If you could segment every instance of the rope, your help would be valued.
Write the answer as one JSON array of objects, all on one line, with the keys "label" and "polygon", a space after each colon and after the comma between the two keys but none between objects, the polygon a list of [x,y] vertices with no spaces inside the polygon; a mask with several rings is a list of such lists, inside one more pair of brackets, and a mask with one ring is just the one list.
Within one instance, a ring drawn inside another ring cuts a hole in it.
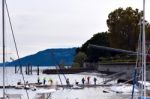
[{"label": "rope", "polygon": [[[26,82],[24,76],[22,72],[22,66],[20,60],[19,53],[16,41],[13,29],[13,26],[12,25],[10,16],[9,11],[6,0],[5,1],[6,9],[9,20],[11,30],[13,38],[14,44],[15,44],[15,48],[17,55],[18,60],[20,67],[21,74],[25,85]],[[27,89],[26,90],[27,98],[29,99],[29,95]]]},{"label": "rope", "polygon": [[[58,68],[57,70],[57,67],[56,67],[57,71],[57,73],[59,77],[59,79],[62,85],[63,85],[62,82],[59,72],[59,70],[58,70],[59,68],[61,71],[61,69],[55,57],[54,58],[54,54],[51,50],[51,54],[53,58],[53,62],[54,61],[56,65],[57,66],[58,66]],[[62,73],[65,79],[66,82],[67,79],[64,73]]]}]

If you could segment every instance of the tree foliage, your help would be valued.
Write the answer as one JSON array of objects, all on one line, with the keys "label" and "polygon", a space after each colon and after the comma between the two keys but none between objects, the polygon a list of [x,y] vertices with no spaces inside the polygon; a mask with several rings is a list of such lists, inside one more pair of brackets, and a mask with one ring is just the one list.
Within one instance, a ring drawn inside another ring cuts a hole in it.
[{"label": "tree foliage", "polygon": [[[115,10],[108,15],[107,24],[107,25],[109,29],[108,31],[110,32],[110,46],[116,48],[124,49],[129,50],[134,50],[135,52],[136,48],[138,39],[140,31],[140,27],[139,23],[141,19],[142,14],[143,13],[138,11],[140,10],[136,9],[135,10],[130,7],[129,7],[124,10],[123,8],[119,8]],[[148,32],[150,27],[147,21],[146,24],[147,22],[146,27],[146,31],[147,29],[146,33],[148,37],[147,39],[150,38],[149,36],[149,32]]]},{"label": "tree foliage", "polygon": [[94,34],[93,37],[84,43],[81,48],[78,49],[77,53],[80,52],[85,52],[85,54],[86,54],[88,58],[86,59],[89,61],[98,61],[99,57],[102,56],[106,56],[110,53],[105,51],[106,50],[91,49],[88,48],[89,44],[97,45],[102,46],[109,46],[109,33],[105,32],[101,32],[101,33]]},{"label": "tree foliage", "polygon": [[[74,64],[77,64],[81,67],[83,66],[84,59],[85,61],[87,59],[87,55],[83,52],[79,52],[79,54],[78,52],[74,59]],[[78,65],[76,65],[76,66],[77,66]]]},{"label": "tree foliage", "polygon": [[139,25],[138,25],[141,15],[141,14],[138,9],[134,10],[130,7],[126,8],[125,10],[122,8],[117,9],[109,14],[108,17],[107,21],[107,25],[109,29],[108,31],[110,32],[110,43],[111,47],[124,49],[131,50],[135,50],[135,45],[137,42],[139,31]]},{"label": "tree foliage", "polygon": [[87,51],[88,47],[89,44],[98,45],[105,46],[109,46],[109,41],[108,37],[109,39],[109,34],[106,32],[100,32],[102,33],[97,33],[93,35],[93,37],[86,41],[79,50],[80,51],[85,52],[87,55],[88,51],[87,53],[88,49]]},{"label": "tree foliage", "polygon": [[[87,56],[88,61],[94,60],[95,61],[99,61],[97,60],[101,57],[108,57],[113,56],[119,53],[110,52],[105,50],[88,49],[88,45],[91,44],[103,46],[107,46],[109,47],[123,49],[136,51],[137,46],[139,37],[140,29],[141,23],[140,25],[140,20],[142,20],[141,15],[142,17],[142,11],[140,11],[137,9],[135,9],[135,10],[130,7],[125,8],[127,9],[119,8],[113,11],[108,15],[108,19],[106,20],[108,28],[108,32],[104,32],[98,33],[93,35],[93,37],[85,42],[81,47],[77,49],[77,53],[82,52],[84,52]],[[145,20],[146,24],[145,26],[146,32],[146,40],[149,41],[150,41],[150,24],[146,21]]]}]

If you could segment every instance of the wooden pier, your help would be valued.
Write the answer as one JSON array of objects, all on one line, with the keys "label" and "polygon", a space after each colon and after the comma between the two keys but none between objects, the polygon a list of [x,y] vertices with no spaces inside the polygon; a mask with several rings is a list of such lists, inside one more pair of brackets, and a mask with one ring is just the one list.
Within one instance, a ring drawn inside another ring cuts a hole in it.
[{"label": "wooden pier", "polygon": [[[72,84],[68,85],[46,85],[34,83],[30,83],[26,85],[21,84],[21,85],[14,86],[16,85],[6,85],[5,88],[9,88],[20,89],[26,88],[30,89],[34,87],[39,88],[55,88],[53,87],[58,88],[71,88],[75,85]],[[97,85],[93,84],[83,84],[85,85],[81,84],[79,84],[75,86],[83,87],[85,88],[85,87],[90,88],[94,87],[92,88],[97,87],[108,87],[112,85],[110,84],[95,84]],[[2,84],[0,87],[1,88],[3,88]]]}]

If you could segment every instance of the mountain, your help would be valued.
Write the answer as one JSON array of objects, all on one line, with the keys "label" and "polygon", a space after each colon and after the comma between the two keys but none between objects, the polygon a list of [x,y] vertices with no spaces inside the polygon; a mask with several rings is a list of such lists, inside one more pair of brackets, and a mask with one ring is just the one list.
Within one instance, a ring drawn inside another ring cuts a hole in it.
[{"label": "mountain", "polygon": [[[35,66],[39,65],[40,66],[54,66],[59,64],[63,64],[67,66],[69,66],[73,63],[74,55],[75,57],[76,48],[59,48],[57,49],[48,49],[41,51],[40,51],[35,54],[27,56],[26,57],[20,58],[20,63],[22,66],[31,65]],[[19,65],[19,60],[15,60],[15,61],[8,63],[7,62],[7,66],[12,66]]]}]

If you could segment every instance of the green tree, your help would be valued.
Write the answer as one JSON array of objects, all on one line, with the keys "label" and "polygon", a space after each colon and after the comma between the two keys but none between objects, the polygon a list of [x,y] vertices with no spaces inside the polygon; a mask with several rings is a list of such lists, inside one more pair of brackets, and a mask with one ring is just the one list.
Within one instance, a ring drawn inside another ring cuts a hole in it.
[{"label": "green tree", "polygon": [[[74,64],[77,64],[80,66],[78,67],[83,67],[83,63],[85,59],[86,60],[87,59],[87,55],[85,53],[81,52],[80,52],[78,53],[77,53],[74,59]],[[74,65],[76,66],[78,65]]]},{"label": "green tree", "polygon": [[89,44],[97,45],[104,46],[109,46],[109,33],[107,32],[100,32],[102,33],[97,33],[92,36],[94,37],[92,37],[84,43],[81,47],[82,48],[78,48],[77,50],[77,54],[79,52],[84,52],[87,56],[88,57],[87,61],[98,61],[99,57],[104,56],[106,56],[110,53],[107,51],[95,49],[90,49],[88,48]]},{"label": "green tree", "polygon": [[[135,10],[130,7],[125,8],[127,9],[119,8],[117,9],[112,12],[108,15],[107,24],[108,28],[108,32],[103,32],[95,34],[88,40],[79,48],[77,48],[77,53],[82,52],[83,52],[87,55],[88,59],[87,61],[94,60],[94,61],[98,61],[99,58],[108,57],[113,56],[117,54],[121,54],[122,56],[122,53],[112,52],[104,50],[90,49],[88,49],[88,45],[91,44],[96,45],[105,46],[122,49],[131,50],[135,51],[136,49],[139,36],[140,31],[140,27],[139,23],[141,19],[142,13],[142,12],[137,9],[135,9]],[[150,25],[146,20],[146,40],[149,41],[150,41]]]},{"label": "green tree", "polygon": [[106,32],[100,32],[102,33],[97,33],[92,36],[94,37],[92,37],[83,44],[80,50],[81,51],[85,52],[87,55],[87,49],[89,44],[98,45],[105,46],[109,46],[109,34]]},{"label": "green tree", "polygon": [[136,49],[137,39],[138,41],[139,31],[140,29],[138,24],[142,14],[138,9],[133,10],[131,7],[129,7],[124,10],[123,8],[119,8],[115,10],[108,15],[107,24],[107,25],[109,29],[108,31],[110,32],[110,45],[111,47],[125,49],[130,50],[134,50]]},{"label": "green tree", "polygon": [[149,41],[150,41],[150,25],[147,21],[146,28],[146,40]]}]

